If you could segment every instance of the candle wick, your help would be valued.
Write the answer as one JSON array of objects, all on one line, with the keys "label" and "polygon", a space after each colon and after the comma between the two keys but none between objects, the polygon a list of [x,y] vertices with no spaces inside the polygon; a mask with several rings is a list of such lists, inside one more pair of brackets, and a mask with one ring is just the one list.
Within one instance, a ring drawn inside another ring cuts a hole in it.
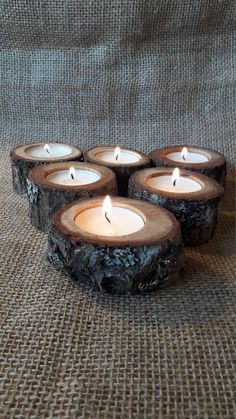
[{"label": "candle wick", "polygon": [[109,223],[111,223],[110,219],[108,217],[108,212],[105,212],[105,217]]},{"label": "candle wick", "polygon": [[47,153],[49,154],[49,150],[46,148]]},{"label": "candle wick", "polygon": [[173,186],[176,186],[176,182],[177,180],[176,178],[173,182]]},{"label": "candle wick", "polygon": [[72,172],[71,175],[71,177],[74,181],[74,176]]},{"label": "candle wick", "polygon": [[186,160],[184,154],[183,156],[183,160]]},{"label": "candle wick", "polygon": [[116,158],[116,162],[118,160],[119,154],[117,154],[115,160]]}]

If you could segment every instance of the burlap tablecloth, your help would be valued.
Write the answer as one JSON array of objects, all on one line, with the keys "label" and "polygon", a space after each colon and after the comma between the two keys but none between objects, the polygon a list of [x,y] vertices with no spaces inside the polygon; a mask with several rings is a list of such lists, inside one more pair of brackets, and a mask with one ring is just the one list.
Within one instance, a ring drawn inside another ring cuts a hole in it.
[{"label": "burlap tablecloth", "polygon": [[[235,48],[235,2],[228,0],[167,1],[141,0],[42,1],[10,0],[1,4],[0,35],[0,259],[0,335],[0,418],[105,418],[189,418],[235,418],[235,248],[234,166],[236,121],[235,80],[236,71]],[[27,202],[12,193],[9,150],[18,143],[57,140],[86,147],[99,144],[129,145],[147,151],[156,146],[183,143],[212,147],[224,153],[230,165],[226,195],[222,204],[216,236],[209,244],[186,250],[186,272],[178,283],[157,293],[140,296],[103,296],[86,286],[74,283],[57,272],[47,262],[45,256],[47,236],[30,227]]]}]

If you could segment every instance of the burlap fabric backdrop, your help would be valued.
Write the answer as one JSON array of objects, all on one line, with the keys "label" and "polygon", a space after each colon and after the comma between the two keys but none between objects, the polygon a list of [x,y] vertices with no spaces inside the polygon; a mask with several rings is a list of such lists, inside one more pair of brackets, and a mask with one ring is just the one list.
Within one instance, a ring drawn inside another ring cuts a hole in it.
[{"label": "burlap fabric backdrop", "polygon": [[[235,77],[236,71],[235,48],[235,2],[230,0],[164,1],[147,0],[37,1],[9,0],[1,3],[1,60],[0,101],[1,161],[0,231],[1,343],[0,414],[1,418],[200,418],[234,418],[235,305],[234,212],[234,193],[233,170],[235,147]],[[186,271],[179,283],[157,293],[141,296],[103,296],[58,274],[45,258],[47,237],[30,226],[27,214],[27,203],[12,192],[8,152],[14,145],[35,140],[58,140],[86,147],[97,144],[129,145],[146,151],[155,146],[184,143],[208,146],[223,152],[232,164],[216,236],[209,244],[186,251],[187,261]]]}]

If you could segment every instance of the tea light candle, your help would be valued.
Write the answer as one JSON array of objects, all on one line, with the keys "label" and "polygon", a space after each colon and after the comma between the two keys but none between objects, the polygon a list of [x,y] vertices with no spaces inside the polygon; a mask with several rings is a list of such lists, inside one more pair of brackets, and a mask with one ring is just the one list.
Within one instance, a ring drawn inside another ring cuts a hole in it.
[{"label": "tea light candle", "polygon": [[213,179],[197,173],[185,170],[161,168],[153,168],[140,171],[136,173],[131,177],[129,185],[129,197],[141,199],[156,204],[160,205],[172,212],[181,223],[182,236],[185,244],[195,245],[207,242],[214,234],[217,220],[217,210],[218,204],[224,192],[223,187]]},{"label": "tea light candle", "polygon": [[99,151],[96,153],[96,157],[99,162],[99,160],[103,163],[112,163],[117,165],[118,164],[136,163],[140,161],[141,157],[139,153],[132,150],[120,149],[120,147],[116,147],[115,149],[103,151]]},{"label": "tea light candle", "polygon": [[187,147],[183,147],[181,151],[177,152],[172,152],[166,155],[167,158],[176,162],[187,163],[185,164],[192,163],[203,163],[209,161],[211,157],[210,156],[209,154],[202,154],[201,152],[189,151],[188,151]]},{"label": "tea light candle", "polygon": [[104,201],[102,211],[100,207],[93,207],[83,211],[79,213],[75,219],[75,224],[83,230],[93,234],[104,236],[122,236],[134,233],[140,230],[144,225],[144,220],[138,213],[127,208],[122,207],[116,205],[112,207],[111,201],[109,196],[107,196]]},{"label": "tea light candle", "polygon": [[71,162],[56,163],[40,166],[33,169],[29,172],[27,182],[27,194],[30,205],[30,214],[31,224],[35,227],[47,233],[51,226],[51,218],[53,213],[66,204],[78,199],[86,197],[110,194],[116,194],[116,181],[115,174],[109,168],[87,163],[75,162]]},{"label": "tea light candle", "polygon": [[39,166],[46,163],[59,162],[73,160],[79,160],[82,158],[82,154],[81,150],[71,145],[64,144],[60,143],[34,143],[30,144],[22,145],[12,150],[10,154],[12,167],[13,185],[14,190],[19,194],[23,196],[27,196],[27,182],[28,172],[35,167]]},{"label": "tea light candle", "polygon": [[52,143],[46,144],[48,143],[44,144],[33,144],[28,146],[25,150],[26,155],[32,158],[37,158],[49,160],[55,159],[67,156],[71,154],[72,150],[71,146],[63,144],[57,143]]},{"label": "tea light candle", "polygon": [[202,189],[202,187],[201,183],[200,183],[195,180],[190,178],[191,177],[181,176],[179,174],[179,169],[175,169],[172,175],[167,175],[150,177],[147,181],[148,185],[158,190],[171,192],[176,193],[185,193],[198,191]]},{"label": "tea light candle", "polygon": [[179,225],[171,213],[161,208],[145,202],[116,197],[96,198],[78,201],[64,207],[53,215],[54,226],[49,235],[48,257],[57,269],[61,269],[67,274],[78,280],[87,282],[98,287],[101,291],[113,293],[145,292],[167,284],[177,279],[183,266],[181,238]]},{"label": "tea light candle", "polygon": [[[85,169],[81,168],[77,168],[76,170],[73,166],[66,170],[61,170],[51,173],[47,176],[47,180],[51,183],[59,185],[69,185],[73,186],[73,185],[77,186],[82,185],[87,185],[98,181],[101,177],[100,173],[92,170],[88,170],[88,166],[85,165]],[[80,166],[78,167],[84,167],[82,166],[84,165]]]},{"label": "tea light candle", "polygon": [[174,146],[161,149],[153,150],[149,155],[151,159],[154,166],[159,167],[178,167],[186,170],[190,170],[210,177],[216,180],[223,185],[225,184],[226,168],[226,161],[223,155],[213,150],[202,148],[190,146],[176,145],[178,146]]},{"label": "tea light candle", "polygon": [[149,166],[150,160],[145,154],[135,150],[117,147],[96,147],[89,150],[85,151],[84,156],[85,161],[89,162],[103,165],[110,168],[115,172],[117,180],[119,194],[123,196],[127,194],[128,181],[131,175],[138,170],[140,170]]}]

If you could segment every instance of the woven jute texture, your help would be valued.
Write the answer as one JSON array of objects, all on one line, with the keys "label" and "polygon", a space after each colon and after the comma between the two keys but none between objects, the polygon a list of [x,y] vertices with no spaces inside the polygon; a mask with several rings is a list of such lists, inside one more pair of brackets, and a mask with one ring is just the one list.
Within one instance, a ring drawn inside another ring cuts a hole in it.
[{"label": "woven jute texture", "polygon": [[217,150],[224,151],[232,161],[233,155],[231,145],[235,139],[236,125],[235,111],[236,105],[236,90],[235,86],[236,70],[236,17],[234,0],[59,0],[6,0],[0,8],[0,83],[1,90],[0,111],[0,136],[6,143],[12,139],[28,142],[38,140],[67,140],[89,147],[95,144],[112,144],[126,145],[131,143],[144,151],[160,145],[182,143],[209,146],[214,143]]},{"label": "woven jute texture", "polygon": [[[235,210],[234,206],[235,188],[233,170],[235,159],[236,59],[235,0],[74,0],[9,0],[1,3],[0,14],[0,306],[0,357],[0,419],[50,418],[145,419],[232,419],[236,417],[235,394]],[[57,272],[46,260],[47,236],[30,227],[27,202],[12,193],[9,150],[18,144],[36,141],[58,140],[85,148],[101,144],[129,145],[147,152],[157,146],[185,143],[213,148],[225,154],[231,167],[227,182],[227,192],[222,204],[216,236],[209,244],[186,251],[186,271],[178,283],[159,292],[142,296],[104,296],[86,286],[74,283]]]}]

